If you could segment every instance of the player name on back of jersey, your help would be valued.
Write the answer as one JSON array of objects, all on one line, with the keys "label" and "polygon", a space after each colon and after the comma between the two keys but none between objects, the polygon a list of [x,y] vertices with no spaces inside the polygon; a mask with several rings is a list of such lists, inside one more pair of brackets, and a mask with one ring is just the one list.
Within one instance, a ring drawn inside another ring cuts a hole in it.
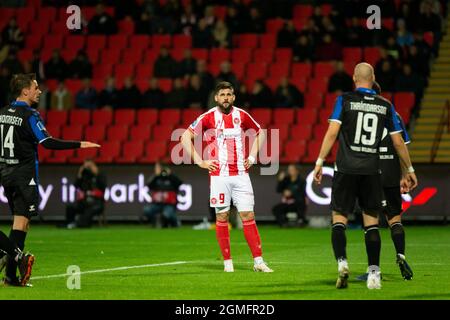
[{"label": "player name on back of jersey", "polygon": [[388,107],[379,105],[366,103],[362,102],[350,102],[350,106],[351,110],[359,111],[372,112],[386,115],[387,113],[387,108]]},{"label": "player name on back of jersey", "polygon": [[21,126],[23,121],[24,120],[20,117],[8,115],[0,115],[0,123],[5,124],[13,125],[17,126]]}]

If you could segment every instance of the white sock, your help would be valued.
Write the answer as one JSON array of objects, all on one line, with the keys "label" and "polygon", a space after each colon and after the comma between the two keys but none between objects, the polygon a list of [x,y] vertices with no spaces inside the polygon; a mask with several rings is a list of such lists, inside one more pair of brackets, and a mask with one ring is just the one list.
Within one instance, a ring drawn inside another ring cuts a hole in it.
[{"label": "white sock", "polygon": [[347,268],[348,270],[348,263],[346,259],[339,259],[338,262],[338,270],[342,270],[343,268]]},{"label": "white sock", "polygon": [[368,268],[368,272],[370,273],[376,271],[374,272],[379,272],[380,270],[379,266],[374,265],[370,265]]},{"label": "white sock", "polygon": [[227,266],[233,266],[233,264],[232,259],[227,259],[229,260],[224,260],[224,265]]},{"label": "white sock", "polygon": [[405,255],[401,254],[398,254],[398,255],[401,259],[405,260]]},{"label": "white sock", "polygon": [[260,264],[264,263],[263,258],[261,257],[255,257],[254,260],[254,264]]}]

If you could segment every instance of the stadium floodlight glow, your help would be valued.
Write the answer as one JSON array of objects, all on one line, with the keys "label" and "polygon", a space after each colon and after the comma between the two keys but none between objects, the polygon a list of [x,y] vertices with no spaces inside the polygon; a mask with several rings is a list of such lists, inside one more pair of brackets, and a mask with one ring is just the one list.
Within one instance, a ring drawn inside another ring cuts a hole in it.
[{"label": "stadium floodlight glow", "polygon": [[[326,195],[326,197],[320,196],[322,195],[317,194],[313,188],[313,185],[314,171],[311,171],[307,177],[306,182],[307,182],[306,187],[306,192],[308,196],[315,204],[322,205],[326,205],[330,204],[331,200],[331,188],[329,187],[322,188],[322,193]],[[323,167],[322,169],[323,175],[327,175],[331,177],[333,177],[334,173],[334,169],[330,167]]]}]

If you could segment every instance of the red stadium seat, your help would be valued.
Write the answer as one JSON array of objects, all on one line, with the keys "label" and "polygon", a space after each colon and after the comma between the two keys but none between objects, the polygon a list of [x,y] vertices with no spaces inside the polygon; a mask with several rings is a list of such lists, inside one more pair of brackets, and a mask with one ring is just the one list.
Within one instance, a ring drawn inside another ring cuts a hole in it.
[{"label": "red stadium seat", "polygon": [[38,158],[40,163],[45,163],[47,158],[48,158],[52,157],[53,153],[53,150],[44,148],[42,145],[39,145],[38,148]]},{"label": "red stadium seat", "polygon": [[252,109],[250,113],[253,118],[259,123],[262,128],[267,128],[268,125],[272,123],[272,110],[269,108],[254,108],[256,109]]},{"label": "red stadium seat", "polygon": [[233,36],[237,38],[236,40],[237,42],[237,46],[241,48],[256,48],[258,45],[258,34],[253,34],[247,33],[249,34],[244,34]]},{"label": "red stadium seat", "polygon": [[186,124],[190,124],[200,116],[203,112],[203,110],[195,109],[183,109],[182,111],[181,118],[183,123]]},{"label": "red stadium seat", "polygon": [[118,141],[122,142],[128,140],[128,126],[124,125],[114,125],[107,128],[106,140],[110,141]]},{"label": "red stadium seat", "polygon": [[210,52],[206,49],[196,48],[198,49],[192,49],[192,57],[197,60],[203,60],[207,61],[208,59],[209,53]]},{"label": "red stadium seat", "polygon": [[103,63],[101,64],[95,65],[93,68],[93,78],[96,79],[101,79],[103,80],[109,76],[113,74],[113,65],[108,63]]},{"label": "red stadium seat", "polygon": [[75,154],[75,156],[68,159],[68,162],[74,164],[79,164],[83,163],[86,159],[95,159],[98,153],[98,148],[85,148],[83,149],[76,149]]},{"label": "red stadium seat", "polygon": [[263,48],[272,48],[272,49],[276,48],[277,44],[277,35],[273,33],[267,33],[269,34],[264,34],[260,35],[260,47]]},{"label": "red stadium seat", "polygon": [[336,101],[336,99],[338,95],[335,93],[327,93],[325,97],[325,100],[324,104],[325,108],[333,108]]},{"label": "red stadium seat", "polygon": [[288,48],[277,48],[279,49],[275,49],[275,61],[291,61],[292,59],[292,49]]},{"label": "red stadium seat", "polygon": [[113,112],[108,110],[95,110],[93,111],[92,112],[92,121],[93,125],[103,125],[107,126],[111,124],[112,124],[113,116]]},{"label": "red stadium seat", "polygon": [[307,79],[303,77],[292,77],[290,78],[289,79],[289,83],[290,83],[296,87],[297,89],[303,93],[306,91],[307,81]]},{"label": "red stadium seat", "polygon": [[68,112],[66,111],[59,111],[49,110],[47,113],[47,124],[51,125],[55,125],[64,126],[67,124],[68,116]]},{"label": "red stadium seat", "polygon": [[270,135],[271,143],[276,143],[278,142],[273,139],[275,139],[273,130],[278,130],[278,135],[279,139],[278,143],[282,144],[288,139],[289,135],[289,124],[276,123],[278,124],[273,124],[268,127],[268,135]]},{"label": "red stadium seat", "polygon": [[214,7],[214,15],[217,19],[218,20],[225,20],[227,15],[227,9],[229,9],[225,6],[221,6],[217,5],[215,6]]},{"label": "red stadium seat", "polygon": [[267,64],[265,63],[249,63],[247,66],[247,74],[249,78],[256,79],[262,79],[266,78],[267,72]]},{"label": "red stadium seat", "polygon": [[121,143],[118,141],[106,141],[101,144],[101,148],[99,148],[98,152],[98,156],[96,160],[97,163],[111,163],[119,156],[121,148]]},{"label": "red stadium seat", "polygon": [[65,140],[74,140],[79,141],[83,140],[83,126],[74,124],[74,125],[67,126],[63,127],[62,132],[62,138]]},{"label": "red stadium seat", "polygon": [[134,125],[136,117],[136,111],[132,109],[120,109],[115,111],[114,116],[114,123],[117,125],[125,125],[129,126],[130,125]]},{"label": "red stadium seat", "polygon": [[274,49],[270,48],[258,48],[253,51],[253,58],[252,62],[259,63],[270,63],[273,61],[274,57]]},{"label": "red stadium seat", "polygon": [[230,50],[221,48],[212,48],[210,51],[210,59],[211,63],[220,63],[224,61],[229,61],[231,57],[231,53]]},{"label": "red stadium seat", "polygon": [[97,142],[97,143],[102,141],[105,140],[106,125],[101,125],[95,124],[90,126],[86,127],[85,132],[85,140],[88,141]]},{"label": "red stadium seat", "polygon": [[312,73],[312,67],[310,63],[293,63],[291,69],[291,76],[295,78],[310,78]]},{"label": "red stadium seat", "polygon": [[245,73],[246,63],[245,63],[236,62],[231,65],[231,69],[232,71],[238,79],[239,80],[240,80],[244,77]]},{"label": "red stadium seat", "polygon": [[147,35],[132,35],[128,38],[130,38],[130,43],[129,45],[130,49],[139,50],[144,50],[149,48],[150,46],[151,41],[151,37]]},{"label": "red stadium seat", "polygon": [[265,84],[269,87],[272,92],[275,92],[278,87],[280,83],[280,78],[282,77],[278,77],[268,76],[264,81]]},{"label": "red stadium seat", "polygon": [[118,63],[121,61],[121,57],[122,53],[121,49],[112,48],[110,49],[105,49],[101,51],[100,55],[100,59],[101,63],[106,63],[113,64],[113,65]]},{"label": "red stadium seat", "polygon": [[380,49],[377,47],[365,47],[364,50],[364,59],[365,61],[373,66],[375,66],[378,61],[379,61],[380,57]]},{"label": "red stadium seat", "polygon": [[57,125],[47,124],[45,125],[46,129],[50,135],[50,136],[58,138],[62,137],[61,136],[61,128],[64,126],[60,125]]},{"label": "red stadium seat", "polygon": [[23,63],[27,61],[31,61],[33,57],[33,53],[32,50],[27,49],[23,49],[18,52],[17,56],[19,60],[19,61]]},{"label": "red stadium seat", "polygon": [[301,125],[296,125],[292,127],[291,128],[290,133],[290,137],[292,140],[303,141],[309,140],[312,134],[312,125],[303,124]]},{"label": "red stadium seat", "polygon": [[126,35],[122,34],[116,34],[114,35],[109,35],[107,38],[107,47],[110,49],[115,49],[122,50],[128,48],[128,38]]},{"label": "red stadium seat", "polygon": [[141,63],[143,59],[143,50],[135,49],[128,49],[124,51],[122,56],[122,60],[124,64],[131,64],[135,65]]},{"label": "red stadium seat", "polygon": [[397,109],[410,109],[414,106],[415,102],[415,94],[412,92],[396,92],[394,95],[394,107]]},{"label": "red stadium seat", "polygon": [[25,37],[25,44],[26,48],[31,49],[29,50],[39,49],[41,48],[42,42],[42,36],[40,35],[28,35],[26,36]]},{"label": "red stadium seat", "polygon": [[85,47],[85,37],[81,35],[70,35],[66,37],[65,38],[65,48],[69,50],[71,50],[77,52]]},{"label": "red stadium seat", "polygon": [[132,35],[134,34],[135,26],[134,21],[130,19],[123,19],[118,21],[118,32],[121,34],[128,35]]},{"label": "red stadium seat", "polygon": [[138,159],[138,162],[143,163],[154,163],[158,161],[166,155],[167,147],[167,143],[164,141],[150,141],[145,144],[144,155]]},{"label": "red stadium seat", "polygon": [[312,139],[313,137],[315,141],[320,141],[318,142],[319,144],[322,140],[328,128],[328,123],[322,123],[320,124],[316,124],[313,129],[313,134]]},{"label": "red stadium seat", "polygon": [[191,48],[192,46],[192,37],[188,35],[178,34],[173,36],[173,47],[178,49],[182,49]]},{"label": "red stadium seat", "polygon": [[423,40],[431,47],[433,46],[434,42],[434,33],[430,31],[423,33]]},{"label": "red stadium seat", "polygon": [[383,92],[382,91],[381,96],[390,101],[393,102],[393,93],[389,92]]},{"label": "red stadium seat", "polygon": [[187,49],[174,48],[170,50],[170,55],[175,61],[180,62],[184,57],[184,51]]},{"label": "red stadium seat", "polygon": [[161,109],[159,113],[159,122],[160,124],[171,125],[178,125],[180,122],[181,117],[181,113],[180,109]]},{"label": "red stadium seat", "polygon": [[158,109],[139,109],[137,112],[137,124],[140,125],[153,125],[157,123],[158,119]]},{"label": "red stadium seat", "polygon": [[282,29],[285,23],[284,19],[278,18],[273,18],[275,19],[270,19],[266,20],[266,32],[276,34]]},{"label": "red stadium seat", "polygon": [[323,93],[327,92],[328,86],[328,79],[326,78],[311,78],[308,84],[308,90],[309,92],[318,93]]},{"label": "red stadium seat", "polygon": [[296,4],[293,8],[293,16],[294,20],[300,18],[310,17],[311,16],[313,12],[313,8],[312,5],[307,5]]},{"label": "red stadium seat", "polygon": [[123,144],[122,149],[122,156],[117,158],[115,162],[118,163],[134,163],[142,156],[144,148],[144,144],[143,141],[128,141]]},{"label": "red stadium seat", "polygon": [[333,111],[333,109],[331,108],[325,108],[327,109],[323,109],[319,110],[319,124],[328,124],[328,120],[330,117]]},{"label": "red stadium seat", "polygon": [[145,79],[146,82],[148,82],[148,80],[153,74],[153,64],[143,63],[141,64],[137,64],[136,67],[136,79]]},{"label": "red stadium seat", "polygon": [[327,79],[335,72],[335,68],[333,64],[334,63],[326,62],[318,62],[314,64],[314,77],[317,78],[327,78]]},{"label": "red stadium seat", "polygon": [[83,85],[81,80],[79,79],[69,79],[65,80],[65,85],[68,91],[70,91],[73,97],[75,97],[78,92],[82,89]]},{"label": "red stadium seat", "polygon": [[172,39],[171,35],[167,34],[157,34],[152,36],[152,41],[151,45],[153,48],[157,48],[158,50],[163,46],[169,48],[172,46]]},{"label": "red stadium seat", "polygon": [[59,49],[63,47],[63,36],[59,34],[57,35],[46,35],[44,38],[43,45],[45,49]]},{"label": "red stadium seat", "polygon": [[321,146],[321,139],[324,137],[320,137],[320,140],[310,140],[307,147],[306,155],[303,159],[304,162],[314,162],[317,158],[319,154]]},{"label": "red stadium seat", "polygon": [[65,62],[70,62],[76,57],[77,51],[70,49],[63,49],[65,50],[61,50],[61,56]]},{"label": "red stadium seat", "polygon": [[289,76],[290,68],[290,61],[284,61],[282,62],[280,61],[273,64],[270,64],[269,69],[269,77],[271,77],[279,79],[283,77],[287,77]]},{"label": "red stadium seat", "polygon": [[115,73],[115,76],[120,79],[120,78],[123,79],[127,77],[131,77],[134,76],[135,66],[136,65],[126,62],[125,62],[121,64],[117,64],[114,69]]},{"label": "red stadium seat", "polygon": [[74,149],[69,149],[71,150],[54,150],[54,151],[51,157],[47,158],[46,161],[48,163],[55,164],[59,163],[64,164],[62,163],[67,163],[69,158],[72,158],[74,155]]},{"label": "red stadium seat", "polygon": [[57,15],[57,11],[56,8],[52,7],[40,7],[40,8],[37,14],[37,20],[38,18],[39,22],[46,21],[52,21],[56,20]]},{"label": "red stadium seat", "polygon": [[91,50],[95,49],[100,50],[104,49],[106,45],[106,36],[102,35],[88,35],[87,38],[87,50]]},{"label": "red stadium seat", "polygon": [[150,140],[151,136],[151,125],[137,125],[130,128],[130,141],[145,141]]},{"label": "red stadium seat", "polygon": [[306,125],[314,125],[317,121],[317,109],[311,109],[303,108],[305,109],[301,109],[297,110],[296,118],[296,122],[297,124]]},{"label": "red stadium seat", "polygon": [[95,66],[96,66],[99,61],[100,51],[100,49],[96,48],[87,48],[86,51],[86,53],[90,62]]},{"label": "red stadium seat", "polygon": [[172,79],[166,78],[160,78],[158,79],[159,83],[159,86],[161,90],[165,93],[167,93],[171,91],[172,89]]},{"label": "red stadium seat", "polygon": [[317,109],[322,107],[323,101],[323,94],[320,90],[319,92],[315,91],[311,91],[311,88],[308,93],[308,94],[305,95],[304,102],[304,108],[307,109]]},{"label": "red stadium seat", "polygon": [[74,109],[70,111],[69,116],[69,124],[72,125],[77,125],[86,126],[90,124],[91,113],[90,110],[84,110]]},{"label": "red stadium seat", "polygon": [[288,142],[284,144],[284,150],[283,155],[280,159],[282,163],[287,163],[285,164],[299,162],[306,152],[306,145],[304,141],[288,141]]},{"label": "red stadium seat", "polygon": [[239,63],[247,63],[251,60],[252,50],[253,49],[247,48],[236,48],[231,50],[231,58],[232,64]]},{"label": "red stadium seat", "polygon": [[284,108],[278,108],[273,111],[273,123],[276,124],[292,124],[294,121],[294,109]]},{"label": "red stadium seat", "polygon": [[169,142],[170,141],[173,130],[173,125],[167,124],[158,124],[160,125],[155,125],[152,129],[152,135],[154,140],[159,141]]},{"label": "red stadium seat", "polygon": [[358,63],[362,61],[362,49],[358,47],[347,47],[343,48],[343,60],[346,61],[352,61],[356,63]]}]

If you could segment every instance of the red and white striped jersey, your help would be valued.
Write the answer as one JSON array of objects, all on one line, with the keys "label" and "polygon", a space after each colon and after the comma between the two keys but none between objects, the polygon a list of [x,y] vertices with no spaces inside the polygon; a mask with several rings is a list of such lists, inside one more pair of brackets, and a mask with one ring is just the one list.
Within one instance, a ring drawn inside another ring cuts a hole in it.
[{"label": "red and white striped jersey", "polygon": [[209,173],[213,176],[229,176],[240,175],[248,173],[244,166],[244,161],[247,157],[251,146],[248,140],[257,136],[261,129],[259,124],[245,111],[239,108],[233,106],[229,114],[223,114],[217,106],[199,116],[188,128],[197,138],[201,133],[203,141],[208,142],[208,158],[211,160],[217,160],[219,164],[219,169]]}]

